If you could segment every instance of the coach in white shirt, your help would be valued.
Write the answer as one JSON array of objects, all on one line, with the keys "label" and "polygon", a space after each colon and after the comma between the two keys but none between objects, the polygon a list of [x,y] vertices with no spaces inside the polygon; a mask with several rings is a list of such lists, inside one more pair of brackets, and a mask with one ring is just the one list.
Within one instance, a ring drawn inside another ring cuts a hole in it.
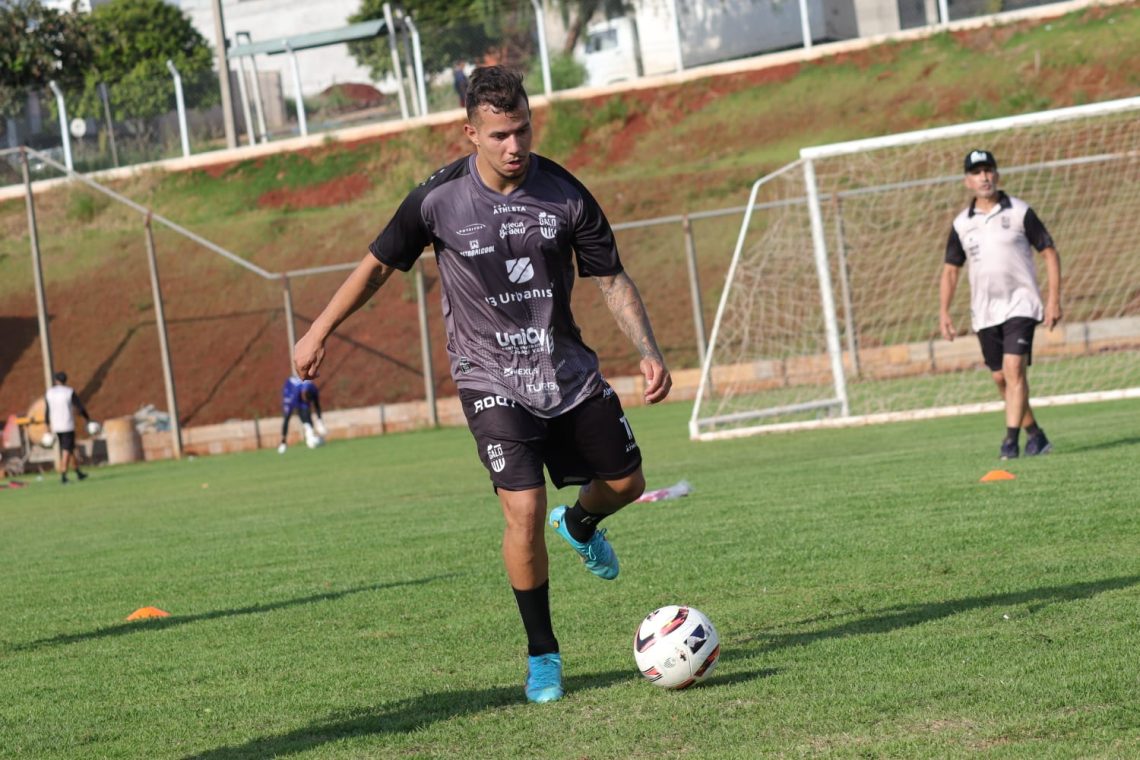
[{"label": "coach in white shirt", "polygon": [[[989,150],[973,150],[964,158],[965,184],[975,199],[955,218],[947,245],[940,287],[940,329],[944,338],[952,341],[957,334],[949,311],[962,265],[969,263],[972,330],[978,335],[984,359],[1005,402],[1006,432],[999,451],[1002,460],[1017,458],[1020,427],[1027,429],[1026,456],[1048,453],[1052,447],[1030,409],[1027,368],[1031,363],[1035,325],[1043,322],[1049,331],[1062,319],[1060,257],[1045,226],[1025,202],[998,190],[999,175],[996,160]],[[1048,294],[1044,304],[1038,287],[1033,249],[1042,254],[1047,270]]]},{"label": "coach in white shirt", "polygon": [[67,374],[61,371],[55,373],[53,386],[45,393],[45,420],[50,430],[58,440],[61,454],[60,465],[61,483],[68,484],[68,469],[73,465],[77,478],[81,481],[88,476],[81,471],[75,452],[75,417],[71,408],[76,407],[90,424],[90,416],[73,388],[67,385]]}]

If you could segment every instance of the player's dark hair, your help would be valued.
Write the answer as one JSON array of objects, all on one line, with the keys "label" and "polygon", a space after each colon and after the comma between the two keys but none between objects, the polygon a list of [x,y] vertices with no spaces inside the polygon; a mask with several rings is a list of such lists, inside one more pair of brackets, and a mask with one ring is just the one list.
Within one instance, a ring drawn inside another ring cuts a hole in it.
[{"label": "player's dark hair", "polygon": [[529,100],[523,85],[522,77],[517,73],[504,67],[496,65],[476,68],[470,76],[467,90],[466,107],[469,121],[474,121],[479,107],[484,104],[499,112],[509,113],[516,111],[521,97],[529,110]]},{"label": "player's dark hair", "polygon": [[67,380],[67,375],[64,371],[59,371],[54,374],[54,378],[57,382],[61,383],[65,383]]}]

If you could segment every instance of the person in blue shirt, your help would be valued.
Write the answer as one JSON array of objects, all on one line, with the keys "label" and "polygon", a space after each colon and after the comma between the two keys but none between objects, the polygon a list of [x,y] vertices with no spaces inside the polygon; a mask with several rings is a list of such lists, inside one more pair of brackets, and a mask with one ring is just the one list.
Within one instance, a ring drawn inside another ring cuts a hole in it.
[{"label": "person in blue shirt", "polygon": [[[323,444],[327,430],[323,424],[318,388],[312,380],[302,380],[291,374],[282,386],[282,400],[283,416],[281,440],[278,449],[278,453],[284,453],[287,449],[287,436],[289,423],[294,413],[301,419],[306,445],[311,449]],[[312,412],[316,413],[315,419]]]}]

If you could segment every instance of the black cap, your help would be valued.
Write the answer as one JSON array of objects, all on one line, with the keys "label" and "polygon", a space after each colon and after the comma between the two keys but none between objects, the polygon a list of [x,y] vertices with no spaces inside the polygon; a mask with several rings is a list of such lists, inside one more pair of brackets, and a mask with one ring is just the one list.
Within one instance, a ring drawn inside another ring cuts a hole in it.
[{"label": "black cap", "polygon": [[67,380],[67,375],[64,371],[59,371],[54,374],[54,378],[57,382],[61,383],[65,383]]},{"label": "black cap", "polygon": [[997,170],[997,163],[995,157],[990,151],[982,149],[976,149],[970,151],[966,156],[964,160],[964,168],[965,172],[969,173],[975,168],[982,165],[988,165]]}]

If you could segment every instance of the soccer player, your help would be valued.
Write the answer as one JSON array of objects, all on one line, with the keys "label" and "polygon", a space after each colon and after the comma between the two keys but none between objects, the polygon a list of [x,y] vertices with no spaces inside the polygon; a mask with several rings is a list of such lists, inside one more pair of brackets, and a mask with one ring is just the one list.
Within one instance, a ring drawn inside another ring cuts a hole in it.
[{"label": "soccer player", "polygon": [[[313,448],[327,433],[323,423],[317,385],[311,380],[302,380],[290,374],[282,388],[283,423],[280,443],[277,450],[282,454],[287,450],[287,433],[290,420],[295,411],[302,421],[305,443]],[[317,413],[314,421],[313,410]]]},{"label": "soccer player", "polygon": [[640,353],[646,404],[665,400],[672,383],[639,292],[620,261],[612,230],[596,199],[566,169],[531,151],[532,129],[529,102],[520,77],[501,66],[478,67],[469,78],[465,132],[475,152],[440,169],[409,194],[358,265],[295,347],[295,365],[301,377],[316,377],[329,336],[341,322],[365,303],[396,270],[409,271],[426,246],[432,245],[438,262],[450,366],[479,456],[488,471],[506,520],[501,553],[526,633],[529,658],[524,692],[531,702],[548,702],[562,698],[562,663],[550,616],[547,548],[543,528],[547,507],[544,465],[556,487],[580,485],[576,504],[554,508],[549,526],[580,555],[589,571],[606,580],[618,575],[618,560],[598,523],[638,498],[645,488],[640,451],[617,396],[600,374],[596,354],[584,344],[570,310],[574,273],[594,279],[611,314]]},{"label": "soccer player", "polygon": [[[1042,222],[1028,204],[997,189],[1000,177],[994,155],[988,150],[971,150],[964,159],[965,185],[975,198],[954,220],[947,245],[940,287],[940,327],[943,338],[952,341],[957,334],[949,310],[955,292],[961,267],[969,261],[972,328],[980,340],[983,358],[1005,402],[1006,432],[1000,447],[1000,460],[1018,458],[1020,427],[1027,429],[1026,456],[1045,454],[1053,448],[1030,408],[1027,369],[1031,362],[1035,326],[1043,322],[1050,331],[1061,319],[1061,262],[1053,240]],[[1040,252],[1046,265],[1048,294],[1044,304],[1038,286],[1033,250]]]},{"label": "soccer player", "polygon": [[67,373],[59,371],[54,374],[54,385],[45,393],[45,422],[58,441],[60,450],[60,468],[61,484],[69,484],[68,471],[73,466],[78,480],[83,481],[88,476],[80,468],[75,452],[75,418],[72,407],[77,409],[90,424],[91,419],[86,409],[74,389],[67,385]]}]

